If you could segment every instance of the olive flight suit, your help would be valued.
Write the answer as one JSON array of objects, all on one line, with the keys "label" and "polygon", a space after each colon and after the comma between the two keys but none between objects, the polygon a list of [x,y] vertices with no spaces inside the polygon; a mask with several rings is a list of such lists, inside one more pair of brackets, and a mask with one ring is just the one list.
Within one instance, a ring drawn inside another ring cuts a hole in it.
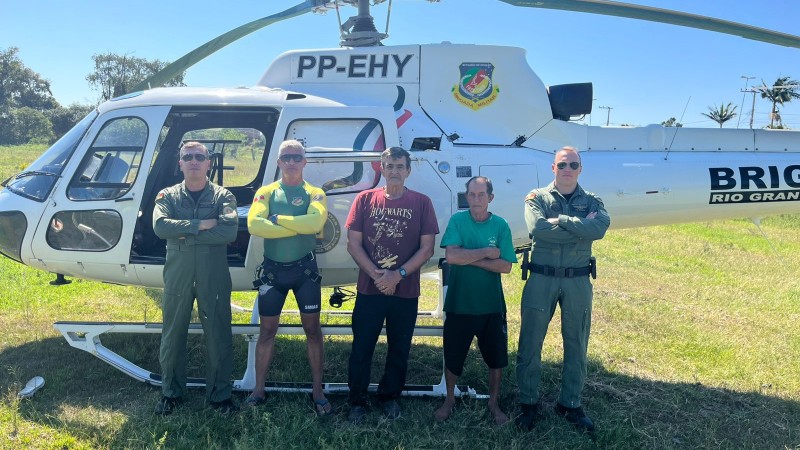
[{"label": "olive flight suit", "polygon": [[[160,191],[156,199],[153,220],[154,234],[167,241],[167,254],[163,272],[164,285],[163,306],[163,329],[159,357],[162,370],[162,393],[165,397],[178,398],[184,394],[187,381],[187,336],[194,299],[197,298],[198,312],[204,331],[206,347],[206,392],[208,399],[216,403],[231,398],[232,341],[230,300],[232,285],[227,259],[227,244],[237,238],[238,220],[235,197],[227,189],[208,182],[196,203],[183,182]],[[199,231],[199,224],[202,219],[218,219],[218,224],[211,229]]]},{"label": "olive flight suit", "polygon": [[[547,274],[532,272],[525,285],[522,296],[522,314],[517,363],[517,379],[520,391],[520,403],[533,405],[538,402],[541,377],[541,357],[543,342],[557,303],[561,309],[561,328],[564,350],[561,390],[558,402],[563,406],[573,408],[580,406],[580,397],[586,377],[587,351],[591,323],[592,287],[586,268],[590,265],[593,241],[603,237],[610,224],[610,219],[600,198],[578,186],[568,200],[551,185],[531,191],[525,200],[525,219],[532,242],[531,263]],[[571,277],[564,276],[570,268],[581,269],[582,275]],[[558,225],[551,224],[547,218],[558,218]],[[592,220],[585,217],[592,212],[598,213]]]}]

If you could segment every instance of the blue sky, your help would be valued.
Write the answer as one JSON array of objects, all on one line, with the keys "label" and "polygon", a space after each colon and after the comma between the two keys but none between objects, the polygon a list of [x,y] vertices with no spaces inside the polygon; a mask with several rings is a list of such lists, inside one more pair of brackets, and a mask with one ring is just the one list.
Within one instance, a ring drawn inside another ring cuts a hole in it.
[{"label": "blue sky", "polygon": [[[443,0],[437,4],[423,0],[394,0],[386,45],[442,42],[509,45],[527,48],[527,60],[546,85],[591,81],[594,85],[594,113],[585,119],[595,125],[606,122],[608,110],[597,107],[610,106],[610,124],[646,125],[677,117],[687,126],[714,127],[718,125],[701,115],[710,106],[732,101],[743,114],[727,123],[725,128],[748,127],[752,97],[741,92],[746,82],[741,76],[754,76],[749,85],[773,82],[780,75],[800,79],[800,49],[787,48],[716,33],[642,21],[578,13],[514,7],[495,0]],[[70,2],[55,0],[26,0],[5,3],[0,21],[0,48],[18,47],[20,60],[51,82],[53,94],[60,103],[95,103],[99,93],[91,90],[84,78],[93,70],[92,54],[110,52],[171,62],[203,43],[235,27],[293,6],[301,0],[236,1],[227,6],[207,0],[128,1],[77,0]],[[308,14],[264,28],[214,54],[189,70],[185,80],[191,86],[253,86],[272,60],[280,53],[293,49],[338,47],[336,12],[325,15]],[[735,21],[792,34],[800,34],[800,2],[789,0],[638,0],[639,4],[683,11]],[[782,109],[784,124],[800,130],[800,99]],[[756,97],[754,127],[762,127],[768,123],[770,104]],[[384,30],[388,1],[372,9],[379,30]],[[357,14],[354,7],[343,7],[343,18]]]}]

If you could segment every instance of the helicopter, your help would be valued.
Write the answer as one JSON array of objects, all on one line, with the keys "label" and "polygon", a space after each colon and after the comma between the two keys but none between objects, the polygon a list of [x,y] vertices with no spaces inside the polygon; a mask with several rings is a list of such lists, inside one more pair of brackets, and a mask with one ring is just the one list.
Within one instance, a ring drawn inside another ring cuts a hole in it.
[{"label": "helicopter", "polygon": [[[580,182],[603,198],[615,229],[745,217],[758,221],[762,216],[800,212],[800,133],[785,130],[680,128],[655,125],[640,127],[601,127],[575,123],[575,119],[592,112],[592,83],[545,85],[528,64],[523,48],[449,43],[384,46],[385,33],[377,32],[367,0],[335,2],[309,1],[235,29],[188,53],[126,94],[99,105],[25,170],[6,181],[0,195],[0,253],[16,261],[51,273],[121,284],[161,289],[166,243],[155,236],[151,220],[157,192],[181,181],[177,153],[183,141],[203,141],[211,153],[210,179],[234,193],[241,223],[237,239],[228,246],[228,260],[234,290],[251,291],[254,274],[262,258],[262,239],[249,235],[245,220],[257,188],[280,178],[276,150],[284,139],[297,139],[306,145],[305,179],[327,192],[329,212],[315,251],[324,286],[337,287],[355,284],[358,269],[346,249],[345,219],[356,194],[381,184],[380,151],[399,145],[412,153],[411,175],[405,185],[432,198],[440,229],[444,231],[451,214],[467,208],[465,182],[477,174],[494,180],[492,211],[509,221],[515,247],[522,251],[531,244],[521,210],[526,192],[550,183],[554,151],[566,145],[580,149],[583,164],[589,167]],[[341,23],[341,48],[287,51],[272,62],[255,86],[248,88],[157,87],[229,43],[267,25],[308,12],[338,9],[348,3],[358,8],[358,14]],[[621,3],[592,0],[504,1],[519,7],[564,9],[671,23],[799,48],[800,37],[690,14]],[[109,324],[92,331],[66,325],[60,328],[72,345],[99,355],[99,335],[115,327]],[[436,273],[445,250],[438,248],[423,270]],[[157,385],[158,376],[132,368],[130,375]],[[245,390],[252,388],[252,377],[246,376],[235,387]],[[258,334],[249,328],[237,331],[247,335]]]}]

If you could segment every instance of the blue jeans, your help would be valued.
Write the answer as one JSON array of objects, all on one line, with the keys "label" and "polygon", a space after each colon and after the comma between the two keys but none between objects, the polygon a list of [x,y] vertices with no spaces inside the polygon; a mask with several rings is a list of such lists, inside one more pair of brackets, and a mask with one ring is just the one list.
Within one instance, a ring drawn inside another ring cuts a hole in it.
[{"label": "blue jeans", "polygon": [[349,363],[348,379],[350,402],[353,405],[365,406],[367,402],[367,392],[370,381],[372,360],[376,344],[385,320],[388,347],[384,372],[378,387],[378,400],[383,401],[398,398],[404,388],[410,350],[417,314],[418,298],[405,298],[381,295],[366,295],[358,292],[352,318],[353,341]]}]

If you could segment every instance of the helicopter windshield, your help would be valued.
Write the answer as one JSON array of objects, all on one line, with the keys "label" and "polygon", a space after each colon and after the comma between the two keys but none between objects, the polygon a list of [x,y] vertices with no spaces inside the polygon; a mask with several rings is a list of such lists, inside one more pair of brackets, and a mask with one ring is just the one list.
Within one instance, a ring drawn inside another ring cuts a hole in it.
[{"label": "helicopter windshield", "polygon": [[5,188],[9,191],[40,202],[46,199],[68,160],[99,113],[95,110],[85,117],[35,161],[24,171],[14,176],[7,181]]}]

